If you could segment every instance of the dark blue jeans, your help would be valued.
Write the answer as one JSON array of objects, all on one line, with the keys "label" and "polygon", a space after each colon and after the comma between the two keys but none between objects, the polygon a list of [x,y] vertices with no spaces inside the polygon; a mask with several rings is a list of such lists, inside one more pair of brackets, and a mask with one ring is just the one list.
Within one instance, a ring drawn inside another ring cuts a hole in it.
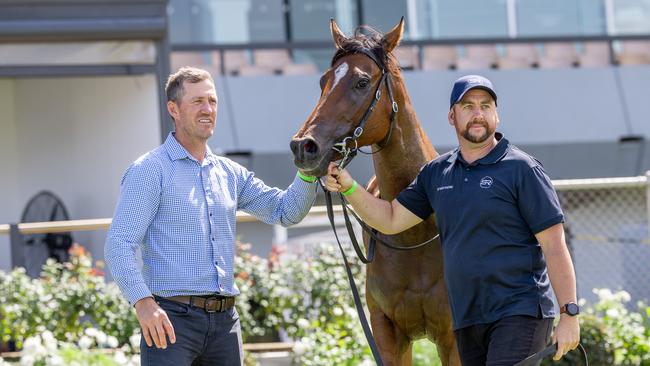
[{"label": "dark blue jeans", "polygon": [[488,324],[479,324],[454,331],[463,366],[510,366],[543,349],[549,342],[553,324],[553,318],[538,318],[530,316],[509,316]]},{"label": "dark blue jeans", "polygon": [[239,316],[235,308],[222,312],[209,313],[202,309],[156,297],[156,301],[167,314],[174,328],[176,341],[173,345],[167,340],[167,349],[159,349],[154,345],[148,347],[143,337],[140,344],[142,366],[220,366],[243,365],[243,349]]}]

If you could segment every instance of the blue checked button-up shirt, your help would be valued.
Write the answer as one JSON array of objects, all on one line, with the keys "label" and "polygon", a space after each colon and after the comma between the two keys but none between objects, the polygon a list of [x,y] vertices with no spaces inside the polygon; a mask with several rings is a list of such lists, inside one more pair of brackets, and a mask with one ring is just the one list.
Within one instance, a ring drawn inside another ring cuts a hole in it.
[{"label": "blue checked button-up shirt", "polygon": [[[236,211],[242,210],[269,224],[280,224],[287,226],[298,223],[306,216],[316,196],[316,184],[305,182],[297,177],[286,191],[267,186],[242,166],[228,159],[214,155],[209,149],[202,163],[191,156],[170,133],[164,144],[136,160],[127,170],[122,179],[120,196],[105,245],[105,260],[118,286],[131,304],[154,294],[165,297],[183,295],[213,294],[236,295],[240,292],[235,286],[233,274],[236,232]],[[141,246],[143,266],[140,272],[135,255],[137,246]]]}]

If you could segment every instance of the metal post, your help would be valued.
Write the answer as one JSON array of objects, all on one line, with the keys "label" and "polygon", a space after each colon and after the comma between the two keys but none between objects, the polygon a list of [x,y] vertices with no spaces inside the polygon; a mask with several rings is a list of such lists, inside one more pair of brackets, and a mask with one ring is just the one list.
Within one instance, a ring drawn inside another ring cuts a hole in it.
[{"label": "metal post", "polygon": [[645,172],[647,173],[645,174],[646,178],[646,218],[648,226],[648,231],[650,236],[650,170]]},{"label": "metal post", "polygon": [[363,4],[363,0],[357,0],[357,22],[358,22],[357,26],[363,25],[364,23],[364,13],[363,8],[364,10]]},{"label": "metal post", "polygon": [[156,50],[157,54],[156,61],[156,74],[159,104],[160,131],[161,143],[164,142],[170,132],[174,130],[174,125],[167,110],[167,99],[165,91],[165,85],[170,72],[170,47],[167,35],[165,38],[161,39],[156,42]]},{"label": "metal post", "polygon": [[287,228],[284,227],[280,225],[273,225],[273,235],[272,244],[275,245],[286,245],[288,240],[288,237]]},{"label": "metal post", "polygon": [[25,260],[24,243],[23,236],[20,232],[18,228],[18,224],[10,224],[10,240],[11,262],[11,268],[20,267],[25,267]]},{"label": "metal post", "polygon": [[506,0],[507,19],[508,37],[512,38],[516,38],[518,33],[517,23],[516,0]]},{"label": "metal post", "polygon": [[[283,17],[285,29],[285,41],[289,43],[293,41],[292,25],[291,20],[291,11],[292,11],[291,7],[290,0],[283,0],[283,8],[282,6],[283,13]],[[295,62],[295,50],[292,48],[288,50],[290,59]]]}]

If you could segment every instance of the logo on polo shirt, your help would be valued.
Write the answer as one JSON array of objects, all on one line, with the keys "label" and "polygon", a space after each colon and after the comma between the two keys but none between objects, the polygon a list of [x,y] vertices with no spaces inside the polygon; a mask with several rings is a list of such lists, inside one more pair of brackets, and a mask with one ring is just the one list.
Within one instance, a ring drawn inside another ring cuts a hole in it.
[{"label": "logo on polo shirt", "polygon": [[489,176],[486,176],[481,179],[479,184],[481,188],[482,188],[486,189],[491,187],[493,183],[493,179]]},{"label": "logo on polo shirt", "polygon": [[447,185],[445,186],[441,186],[436,189],[438,191],[440,191],[452,189],[455,187],[452,185]]}]

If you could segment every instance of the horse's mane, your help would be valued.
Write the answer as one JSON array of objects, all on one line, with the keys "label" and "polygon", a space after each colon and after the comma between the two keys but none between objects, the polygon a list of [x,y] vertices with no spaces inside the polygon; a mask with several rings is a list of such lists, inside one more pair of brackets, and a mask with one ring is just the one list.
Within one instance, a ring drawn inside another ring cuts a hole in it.
[{"label": "horse's mane", "polygon": [[384,66],[395,73],[398,69],[396,58],[389,52],[385,49],[383,41],[383,33],[370,26],[362,25],[357,27],[352,37],[346,37],[332,59],[332,65],[340,58],[350,54],[361,53],[364,51],[372,53],[377,59],[384,63]]}]

